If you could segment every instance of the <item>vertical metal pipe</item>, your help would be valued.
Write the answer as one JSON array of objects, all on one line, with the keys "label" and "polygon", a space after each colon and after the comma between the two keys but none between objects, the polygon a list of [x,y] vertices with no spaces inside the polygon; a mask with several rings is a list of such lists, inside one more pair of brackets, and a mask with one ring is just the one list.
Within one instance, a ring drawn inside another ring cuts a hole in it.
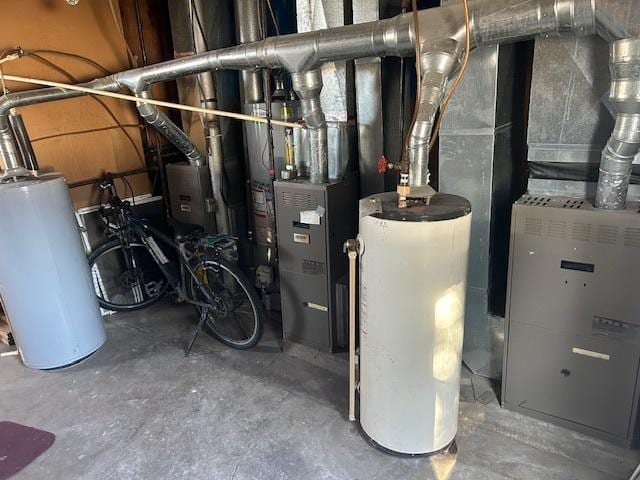
[{"label": "vertical metal pipe", "polygon": [[34,151],[27,131],[21,115],[17,113],[12,112],[9,119],[13,132],[25,166],[28,170],[38,170],[38,165]]},{"label": "vertical metal pipe", "polygon": [[[361,197],[384,191],[384,176],[378,172],[378,162],[384,152],[383,116],[382,107],[382,87],[381,60],[376,56],[355,61],[355,91],[358,133],[360,184]],[[379,20],[380,0],[358,0],[353,2],[353,24]]]},{"label": "vertical metal pipe", "polygon": [[302,113],[308,129],[307,138],[309,146],[310,170],[310,182],[316,184],[326,183],[329,177],[327,131],[327,123],[320,104],[320,93],[322,89],[322,76],[320,70],[311,70],[311,71],[291,74],[293,87],[300,99]]},{"label": "vertical metal pipe", "polygon": [[[223,194],[224,162],[220,128],[217,116],[208,114],[205,117],[205,135],[208,152],[208,164],[211,177],[212,189],[215,201],[216,215],[216,222],[218,233],[230,234],[230,225],[227,205]],[[206,52],[208,48],[204,28],[204,22],[205,16],[203,0],[191,0],[190,8],[192,27],[194,34],[194,49],[196,54]],[[198,75],[197,80],[202,105],[206,108],[217,109],[216,89],[213,71],[206,71]]]},{"label": "vertical metal pipe", "polygon": [[459,57],[457,53],[429,53],[421,56],[421,65],[423,72],[420,90],[418,112],[414,126],[409,135],[408,156],[410,167],[409,184],[413,187],[423,187],[428,185],[429,179],[429,146],[436,114],[446,93],[449,78],[459,65]]},{"label": "vertical metal pipe", "polygon": [[596,193],[596,207],[603,209],[624,209],[632,168],[632,163],[635,157],[640,151],[640,38],[634,38],[617,41],[611,44],[610,51],[610,69],[612,81],[610,93],[610,99],[616,106],[618,114],[615,126],[612,135],[603,151]]},{"label": "vertical metal pipe", "polygon": [[[263,4],[263,0],[234,0],[234,7],[238,44],[248,43],[258,41],[263,39],[262,23]],[[241,73],[241,78],[244,103],[259,103],[264,101],[264,94],[260,72],[253,70],[243,70]]]},{"label": "vertical metal pipe", "polygon": [[4,169],[5,173],[24,168],[24,164],[18,146],[11,124],[6,116],[0,116],[0,154],[4,161]]}]

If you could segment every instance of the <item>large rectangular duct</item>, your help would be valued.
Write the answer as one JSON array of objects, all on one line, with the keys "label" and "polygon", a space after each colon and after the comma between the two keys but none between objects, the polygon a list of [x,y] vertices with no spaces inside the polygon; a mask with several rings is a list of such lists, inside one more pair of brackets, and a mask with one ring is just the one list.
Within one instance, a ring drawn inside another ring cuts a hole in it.
[{"label": "large rectangular duct", "polygon": [[518,161],[512,155],[515,117],[514,90],[516,47],[508,45],[483,47],[476,50],[472,56],[466,73],[447,109],[440,135],[438,185],[441,192],[463,195],[471,201],[473,214],[467,292],[463,360],[474,373],[497,378],[501,376],[504,324],[503,313],[506,290],[507,252],[509,236],[508,214],[510,206],[520,193],[513,174]]},{"label": "large rectangular duct", "polygon": [[[360,193],[363,198],[372,194],[384,191],[384,176],[378,172],[378,161],[384,152],[383,116],[382,107],[382,77],[381,68],[382,62],[379,57],[373,57],[355,60],[355,87],[359,153]],[[379,20],[380,0],[353,0],[353,24],[362,23]]]},{"label": "large rectangular duct", "polygon": [[[528,193],[542,195],[565,195],[585,198],[594,197],[602,151],[610,136],[615,122],[615,111],[608,98],[610,83],[609,70],[603,66],[608,64],[609,46],[603,39],[596,37],[574,39],[552,39],[542,42],[536,42],[534,57],[528,132],[528,156],[530,175],[528,187]],[[629,200],[640,199],[640,158],[636,158],[629,193]]]}]

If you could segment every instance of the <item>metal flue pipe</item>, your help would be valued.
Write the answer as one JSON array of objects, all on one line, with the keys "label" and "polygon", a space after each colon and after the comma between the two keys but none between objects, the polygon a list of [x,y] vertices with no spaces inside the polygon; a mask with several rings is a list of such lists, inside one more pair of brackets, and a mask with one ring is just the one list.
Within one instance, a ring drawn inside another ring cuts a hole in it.
[{"label": "metal flue pipe", "polygon": [[[145,90],[152,83],[166,81],[215,69],[231,69],[252,70],[262,67],[282,67],[297,75],[316,70],[323,62],[389,55],[408,56],[414,53],[414,36],[411,14],[404,14],[390,19],[317,31],[268,38],[262,41],[235,46],[119,73],[98,81],[97,89],[119,88],[126,87],[133,91]],[[533,0],[525,2],[518,0],[470,0],[470,27],[474,46],[511,42],[540,36],[583,35],[598,33],[614,38],[624,34],[623,28],[618,29],[607,13],[607,7],[597,8],[611,0]],[[463,8],[459,3],[418,12],[421,36],[420,41],[420,54],[439,53],[457,51],[465,36]],[[412,169],[417,169],[413,184],[423,184],[428,177],[424,170],[424,160],[428,155],[426,138],[431,135],[428,127],[432,109],[437,108],[438,93],[433,103],[427,102],[423,107],[428,110],[419,114],[423,119],[410,134],[415,153]],[[325,168],[326,147],[323,138],[327,133],[312,100],[305,110],[305,119],[310,127],[315,127],[316,163],[321,170]],[[45,89],[27,93],[23,103],[13,100],[13,106],[71,97],[80,94],[57,89]],[[0,99],[0,150],[10,165],[13,161],[11,144],[14,140],[3,133],[2,115],[8,111],[5,105],[12,94]],[[325,171],[314,176],[314,182],[325,177]],[[455,72],[450,72],[448,80]]]},{"label": "metal flue pipe", "polygon": [[[243,44],[250,43],[262,40],[262,16],[264,0],[236,0],[234,3],[234,10],[238,43]],[[254,70],[246,70],[241,72],[241,83],[244,103],[261,103],[264,99],[264,95],[260,73]]]},{"label": "metal flue pipe", "polygon": [[17,113],[12,112],[9,118],[12,129],[21,154],[23,164],[26,169],[33,171],[38,170],[38,163],[27,131],[21,115]]},{"label": "metal flue pipe", "polygon": [[624,208],[632,170],[632,163],[635,157],[640,151],[640,38],[616,41],[610,45],[610,69],[612,81],[610,92],[610,99],[615,105],[618,113],[614,129],[611,137],[603,150],[596,193],[596,207],[613,210]]},{"label": "metal flue pipe", "polygon": [[[215,115],[207,114],[205,118],[205,138],[207,150],[207,164],[209,168],[213,195],[215,200],[216,226],[219,233],[230,234],[230,225],[227,205],[223,194],[224,162],[221,132],[218,119]],[[204,29],[205,23],[204,4],[202,0],[191,0],[190,5],[192,28],[194,35],[194,48],[197,55],[208,51]],[[217,109],[217,94],[213,71],[204,71],[197,76],[197,80],[202,106],[209,109]]]},{"label": "metal flue pipe", "polygon": [[[439,8],[436,15],[420,15],[420,43],[422,78],[420,89],[420,102],[416,121],[412,130],[409,134],[408,155],[410,166],[409,182],[413,191],[428,186],[429,176],[428,164],[429,150],[435,116],[452,84],[452,80],[461,65],[466,35],[463,4],[458,3]],[[588,35],[596,32],[594,6],[592,0],[542,0],[523,2],[508,0],[478,0],[469,2],[471,49],[485,45],[515,42],[538,36]]]},{"label": "metal flue pipe", "polygon": [[[85,94],[78,92],[74,92],[60,88],[48,88],[7,94],[0,97],[0,154],[4,161],[5,175],[10,175],[13,170],[18,170],[24,168],[24,163],[9,120],[10,111],[14,108],[51,101],[82,96]],[[119,84],[109,77],[85,83],[81,85],[91,88],[107,91],[117,91],[121,88]]]},{"label": "metal flue pipe", "polygon": [[317,184],[328,182],[328,162],[327,123],[320,102],[320,94],[322,87],[322,75],[320,70],[313,70],[303,73],[292,73],[292,81],[293,87],[300,99],[301,108],[308,130],[307,138],[310,162],[310,181]]},{"label": "metal flue pipe", "polygon": [[410,165],[409,184],[413,187],[427,186],[429,182],[429,146],[435,119],[439,107],[446,93],[448,81],[454,71],[459,67],[461,58],[457,51],[449,53],[424,53],[420,61],[423,72],[420,88],[418,112],[414,126],[409,135],[408,148],[407,152]]},{"label": "metal flue pipe", "polygon": [[[165,137],[181,151],[192,165],[204,165],[205,161],[203,156],[184,131],[179,128],[163,113],[154,105],[146,103],[140,102],[135,104],[143,119]],[[151,98],[148,90],[135,94],[142,98]]]}]

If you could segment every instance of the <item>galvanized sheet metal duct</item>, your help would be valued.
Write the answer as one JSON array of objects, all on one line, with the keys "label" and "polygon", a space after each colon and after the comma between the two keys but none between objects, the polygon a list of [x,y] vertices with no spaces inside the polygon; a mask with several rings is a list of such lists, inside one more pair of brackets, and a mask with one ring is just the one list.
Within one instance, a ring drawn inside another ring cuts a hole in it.
[{"label": "galvanized sheet metal duct", "polygon": [[[382,99],[382,84],[381,59],[377,57],[371,57],[355,60],[355,86],[358,138],[358,143],[360,183],[360,193],[362,198],[376,193],[384,192],[384,176],[378,172],[378,161],[384,153],[383,115],[381,97]],[[375,21],[379,19],[380,0],[352,0],[353,24]]]},{"label": "galvanized sheet metal duct", "polygon": [[600,174],[596,194],[596,207],[606,209],[623,209],[625,205],[633,160],[640,150],[640,38],[617,41],[611,44],[610,55],[610,71],[612,80],[610,94],[610,99],[616,106],[618,113],[616,122],[612,135],[603,151],[600,167]]},{"label": "galvanized sheet metal duct", "polygon": [[[264,7],[264,0],[234,0],[234,11],[238,44],[244,44],[258,41],[263,38],[262,27],[262,17],[261,13]],[[259,103],[264,101],[264,96],[261,72],[253,70],[246,70],[241,72],[241,80],[243,96],[243,103]]]},{"label": "galvanized sheet metal duct", "polygon": [[[119,73],[96,82],[107,82],[96,86],[100,89],[127,87],[133,91],[145,90],[151,83],[169,80],[218,68],[251,69],[262,66],[287,68],[290,72],[301,73],[316,70],[324,62],[387,55],[410,55],[413,51],[413,34],[410,15],[401,15],[391,19],[312,32],[269,38],[259,42],[226,48]],[[596,12],[593,0],[542,0],[526,2],[515,0],[477,0],[471,4],[471,26],[475,46],[519,40],[539,35],[551,36],[566,34],[584,35],[596,32]],[[421,32],[426,32],[421,41],[421,52],[453,52],[465,37],[461,5],[453,5],[419,12]],[[316,127],[315,141],[319,147],[313,151],[312,164],[322,169],[326,166],[326,128],[322,124],[315,108],[308,106],[306,110],[312,117],[304,119]],[[80,94],[56,89],[44,89],[34,93],[28,103],[36,103],[56,98],[65,98]],[[15,163],[15,141],[5,133],[0,119],[0,149],[8,159],[7,164]],[[426,133],[423,125],[411,134],[416,144],[423,145]],[[326,169],[314,174],[315,182],[327,178]],[[413,182],[418,185],[427,179],[421,172]],[[5,109],[6,99],[0,105],[0,117]],[[416,163],[426,155],[414,155]],[[605,23],[601,20],[598,25],[601,32]]]},{"label": "galvanized sheet metal duct", "polygon": [[322,75],[320,70],[314,70],[304,73],[292,73],[293,88],[299,95],[302,112],[308,128],[307,138],[310,154],[310,183],[324,183],[328,181],[329,176],[327,133],[327,123],[320,104],[320,94],[322,87]]},{"label": "galvanized sheet metal duct", "polygon": [[420,89],[418,113],[414,127],[409,134],[408,157],[411,165],[409,182],[411,186],[419,187],[429,185],[429,144],[436,114],[446,93],[449,79],[453,72],[460,67],[460,52],[454,53],[428,53],[423,55],[421,59],[421,67],[424,72],[421,83]]},{"label": "galvanized sheet metal duct", "polygon": [[12,113],[9,117],[10,124],[17,142],[24,166],[29,170],[35,171],[39,169],[36,157],[27,131],[21,115],[17,113]]}]

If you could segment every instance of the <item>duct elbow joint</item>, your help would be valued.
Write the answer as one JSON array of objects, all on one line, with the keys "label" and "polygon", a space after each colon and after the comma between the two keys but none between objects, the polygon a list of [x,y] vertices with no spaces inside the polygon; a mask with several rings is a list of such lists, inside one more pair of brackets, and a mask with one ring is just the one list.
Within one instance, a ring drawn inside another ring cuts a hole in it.
[{"label": "duct elbow joint", "polygon": [[596,207],[604,209],[622,209],[625,205],[632,169],[633,160],[640,150],[640,38],[617,41],[612,44],[610,50],[610,68],[612,79],[610,94],[610,99],[616,106],[618,113],[614,130],[603,152],[602,157],[596,193]]}]

